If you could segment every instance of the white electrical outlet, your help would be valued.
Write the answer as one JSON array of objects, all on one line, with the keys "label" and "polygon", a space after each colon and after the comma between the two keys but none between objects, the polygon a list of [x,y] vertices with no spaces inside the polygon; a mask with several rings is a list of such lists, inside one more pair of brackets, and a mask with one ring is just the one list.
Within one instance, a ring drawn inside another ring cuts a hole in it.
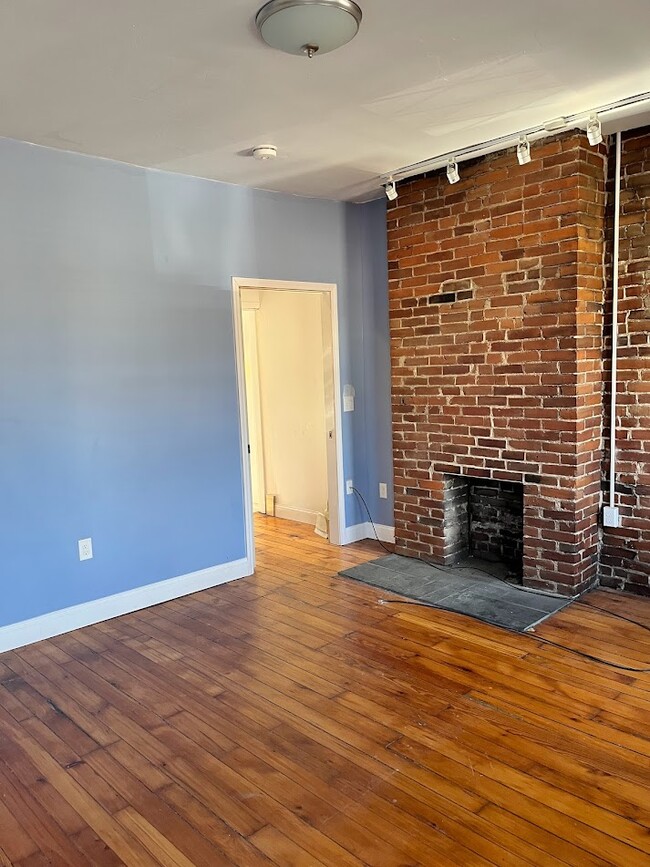
[{"label": "white electrical outlet", "polygon": [[603,511],[603,527],[618,528],[621,526],[619,509],[616,507],[604,506]]},{"label": "white electrical outlet", "polygon": [[354,493],[353,488],[353,480],[347,480],[346,483],[346,495],[350,495]]},{"label": "white electrical outlet", "polygon": [[79,560],[81,561],[88,560],[93,558],[92,539],[90,538],[78,540]]},{"label": "white electrical outlet", "polygon": [[385,499],[388,497],[387,484],[385,483],[379,483],[379,497]]}]

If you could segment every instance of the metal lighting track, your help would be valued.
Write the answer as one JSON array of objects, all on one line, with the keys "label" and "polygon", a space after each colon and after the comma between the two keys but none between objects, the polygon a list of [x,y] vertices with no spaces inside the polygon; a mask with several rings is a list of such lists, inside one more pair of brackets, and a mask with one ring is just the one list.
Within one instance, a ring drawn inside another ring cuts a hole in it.
[{"label": "metal lighting track", "polygon": [[[458,162],[484,156],[517,145],[520,139],[524,136],[531,142],[571,129],[585,129],[591,116],[597,115],[607,134],[647,123],[650,119],[650,91],[565,117],[557,118],[536,126],[521,130],[411,164],[379,177],[381,186],[390,181],[398,181],[445,167],[451,159]],[[626,125],[626,121],[638,116],[644,108],[648,116],[643,122]]]}]

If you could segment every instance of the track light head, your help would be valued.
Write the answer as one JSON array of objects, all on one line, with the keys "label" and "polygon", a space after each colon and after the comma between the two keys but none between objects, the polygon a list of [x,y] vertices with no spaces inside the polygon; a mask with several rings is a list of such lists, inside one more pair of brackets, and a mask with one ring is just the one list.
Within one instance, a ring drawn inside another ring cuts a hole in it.
[{"label": "track light head", "polygon": [[447,165],[447,177],[450,184],[455,184],[460,180],[460,176],[457,161],[454,159],[450,159]]},{"label": "track light head", "polygon": [[591,116],[587,125],[587,137],[590,145],[596,146],[603,141],[602,126],[597,114],[593,113]]},{"label": "track light head", "polygon": [[525,136],[521,136],[517,148],[517,158],[520,165],[524,165],[531,162],[531,149],[529,139]]},{"label": "track light head", "polygon": [[398,193],[395,181],[391,180],[384,185],[385,195],[389,201],[395,201],[398,197]]}]

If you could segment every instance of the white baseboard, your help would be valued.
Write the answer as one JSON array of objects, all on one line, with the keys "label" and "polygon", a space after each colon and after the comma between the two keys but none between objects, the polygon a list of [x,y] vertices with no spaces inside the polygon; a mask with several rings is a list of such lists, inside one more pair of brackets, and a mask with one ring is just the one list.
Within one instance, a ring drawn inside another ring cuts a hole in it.
[{"label": "white baseboard", "polygon": [[280,505],[276,503],[275,508],[275,517],[286,519],[315,526],[317,517],[317,512],[289,507]]},{"label": "white baseboard", "polygon": [[368,539],[374,540],[378,537],[381,542],[393,544],[395,540],[395,528],[387,525],[374,524],[378,535],[376,537],[371,522],[366,522],[345,528],[342,544],[347,544]]},{"label": "white baseboard", "polygon": [[205,569],[60,610],[0,628],[0,653],[96,623],[216,586],[252,574],[253,570],[250,559],[245,558]]}]

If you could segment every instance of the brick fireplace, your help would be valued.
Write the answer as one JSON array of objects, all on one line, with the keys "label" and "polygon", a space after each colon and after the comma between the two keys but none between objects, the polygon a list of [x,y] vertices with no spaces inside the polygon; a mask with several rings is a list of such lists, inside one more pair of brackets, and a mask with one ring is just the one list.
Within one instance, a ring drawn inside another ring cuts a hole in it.
[{"label": "brick fireplace", "polygon": [[396,544],[398,552],[450,563],[457,555],[449,528],[454,506],[448,492],[468,489],[484,479],[484,491],[499,491],[499,484],[510,485],[521,501],[521,572],[524,584],[568,594],[584,589],[596,579],[598,563],[603,369],[602,354],[606,148],[590,149],[583,135],[568,134],[535,146],[533,162],[520,167],[510,151],[462,165],[461,182],[451,186],[442,172],[404,183],[388,214]]}]

